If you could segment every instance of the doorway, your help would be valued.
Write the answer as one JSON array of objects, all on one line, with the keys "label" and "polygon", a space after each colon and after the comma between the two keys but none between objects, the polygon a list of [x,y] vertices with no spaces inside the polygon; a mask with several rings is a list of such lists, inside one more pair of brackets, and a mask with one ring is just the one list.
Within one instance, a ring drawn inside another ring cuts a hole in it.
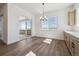
[{"label": "doorway", "polygon": [[3,16],[0,16],[0,40],[4,41],[3,40]]},{"label": "doorway", "polygon": [[24,19],[19,21],[20,25],[20,31],[19,29],[20,39],[25,39],[31,37],[32,33],[32,20],[30,19]]}]

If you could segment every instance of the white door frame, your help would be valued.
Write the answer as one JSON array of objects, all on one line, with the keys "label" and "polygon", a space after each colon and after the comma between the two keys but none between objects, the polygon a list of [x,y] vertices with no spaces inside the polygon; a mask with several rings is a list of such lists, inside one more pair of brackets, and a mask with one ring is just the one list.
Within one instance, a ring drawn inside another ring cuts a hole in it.
[{"label": "white door frame", "polygon": [[3,15],[0,15],[0,16],[2,23],[2,31],[1,34],[2,32],[1,36],[2,35],[1,39],[3,42]]}]

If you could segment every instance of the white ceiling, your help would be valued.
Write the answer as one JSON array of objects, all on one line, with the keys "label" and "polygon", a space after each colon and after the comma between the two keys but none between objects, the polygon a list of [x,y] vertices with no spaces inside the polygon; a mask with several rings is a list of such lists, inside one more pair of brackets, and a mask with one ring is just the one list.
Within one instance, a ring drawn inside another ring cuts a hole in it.
[{"label": "white ceiling", "polygon": [[[14,4],[30,12],[34,14],[41,14],[42,12],[42,4],[40,3],[16,3]],[[55,11],[55,10],[68,7],[69,6],[73,4],[71,3],[45,3],[45,7],[43,8],[45,8],[45,12]]]}]

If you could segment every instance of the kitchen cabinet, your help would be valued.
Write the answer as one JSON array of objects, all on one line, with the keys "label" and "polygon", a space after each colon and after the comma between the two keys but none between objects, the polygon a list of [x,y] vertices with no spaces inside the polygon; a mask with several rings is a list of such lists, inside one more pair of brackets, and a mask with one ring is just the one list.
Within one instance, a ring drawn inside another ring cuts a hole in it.
[{"label": "kitchen cabinet", "polygon": [[69,48],[71,55],[74,55],[74,45],[75,47],[73,40],[74,39],[70,34],[70,48]]},{"label": "kitchen cabinet", "polygon": [[65,41],[68,48],[69,48],[70,41],[68,40],[70,40],[69,35],[68,33],[65,33]]},{"label": "kitchen cabinet", "polygon": [[76,45],[75,43],[74,50],[74,54],[75,56],[79,56],[79,44]]},{"label": "kitchen cabinet", "polygon": [[74,56],[78,56],[79,54],[79,39],[73,36],[72,35],[73,40],[72,38],[73,44],[73,54]]},{"label": "kitchen cabinet", "polygon": [[70,52],[72,56],[79,56],[79,38],[76,37],[70,34],[65,32],[64,34],[65,40],[67,47]]}]

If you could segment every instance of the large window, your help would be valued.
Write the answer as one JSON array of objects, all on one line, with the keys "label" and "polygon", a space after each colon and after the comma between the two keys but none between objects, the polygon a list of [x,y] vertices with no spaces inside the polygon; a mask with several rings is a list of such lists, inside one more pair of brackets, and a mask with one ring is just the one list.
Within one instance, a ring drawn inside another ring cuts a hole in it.
[{"label": "large window", "polygon": [[41,20],[41,25],[42,29],[54,29],[58,27],[58,17],[56,16],[52,16],[54,17],[48,17],[47,20]]},{"label": "large window", "polygon": [[32,23],[30,19],[26,19],[28,20],[21,20],[20,23],[20,30],[27,30],[31,29],[32,25],[31,27]]},{"label": "large window", "polygon": [[27,20],[26,23],[27,25],[26,29],[31,29],[32,27],[32,21],[31,20]]}]

